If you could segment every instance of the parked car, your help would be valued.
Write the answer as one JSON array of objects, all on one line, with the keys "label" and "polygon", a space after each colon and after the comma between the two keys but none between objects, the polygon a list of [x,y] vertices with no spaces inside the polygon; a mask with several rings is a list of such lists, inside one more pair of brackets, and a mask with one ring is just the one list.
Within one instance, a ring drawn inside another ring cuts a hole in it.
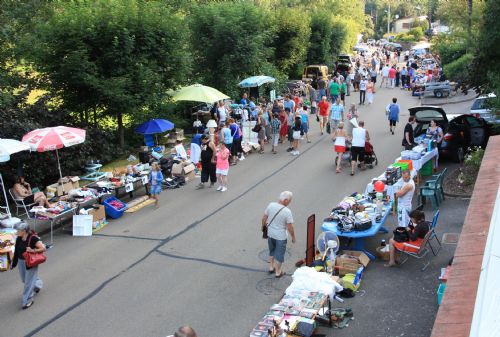
[{"label": "parked car", "polygon": [[482,95],[475,99],[471,107],[470,114],[474,115],[475,117],[482,118],[489,123],[500,123],[500,118],[494,106],[494,102],[497,96],[493,93],[486,95]]},{"label": "parked car", "polygon": [[490,128],[487,122],[483,119],[467,114],[455,117],[452,121],[449,120],[443,108],[436,106],[417,106],[409,109],[410,115],[415,116],[417,124],[414,131],[415,137],[426,134],[428,128],[431,120],[434,119],[439,126],[443,129],[444,136],[439,150],[441,155],[448,157],[458,162],[462,162],[468,148],[478,146],[485,148],[490,134]]},{"label": "parked car", "polygon": [[383,47],[388,50],[391,51],[400,51],[400,53],[403,49],[401,45],[397,43],[391,42],[387,42]]},{"label": "parked car", "polygon": [[344,71],[346,71],[348,72],[354,63],[354,62],[351,56],[346,54],[340,54],[342,55],[338,55],[336,62],[337,64],[336,71],[340,73]]},{"label": "parked car", "polygon": [[374,39],[367,39],[367,44],[370,45],[375,45],[375,43],[376,43]]}]

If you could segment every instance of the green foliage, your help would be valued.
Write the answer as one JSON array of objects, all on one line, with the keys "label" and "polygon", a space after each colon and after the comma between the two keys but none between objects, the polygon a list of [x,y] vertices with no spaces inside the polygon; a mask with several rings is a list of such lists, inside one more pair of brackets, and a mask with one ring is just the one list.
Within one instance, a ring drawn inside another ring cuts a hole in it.
[{"label": "green foliage", "polygon": [[[50,86],[63,100],[65,108],[79,112],[102,107],[105,112],[117,116],[120,128],[123,115],[137,112],[153,98],[157,95],[185,80],[189,70],[188,35],[181,18],[171,12],[159,2],[119,1],[109,1],[101,0],[90,3],[86,1],[77,1],[63,4],[63,10],[56,10],[50,20],[37,26],[35,39],[40,43],[31,40],[33,46],[31,56],[38,69],[48,76]],[[123,147],[123,137],[120,142]]]},{"label": "green foliage", "polygon": [[246,77],[256,75],[268,75],[263,70],[269,71],[273,67],[269,62],[273,59],[274,51],[271,46],[274,29],[271,22],[270,13],[247,2],[229,3],[213,3],[194,7],[189,18],[189,24],[191,31],[193,56],[194,60],[194,78],[204,84],[214,87],[231,96],[237,97],[238,93],[237,84]]},{"label": "green foliage", "polygon": [[[28,91],[26,90],[17,95],[12,95],[9,104],[0,105],[0,120],[2,120],[2,128],[0,128],[0,138],[22,139],[23,135],[34,129],[59,125],[67,125],[80,126],[74,124],[69,113],[62,108],[48,108],[48,101],[51,96],[43,96],[33,105],[26,104]],[[60,150],[61,164],[63,173],[68,175],[81,173],[81,169],[86,160],[93,159],[98,159],[102,161],[108,161],[120,153],[114,146],[116,139],[112,132],[94,127],[86,127],[87,135],[85,143]],[[19,169],[22,169],[28,181],[34,186],[45,186],[56,181],[59,176],[55,153],[51,152],[37,153],[38,152],[16,154],[11,157],[11,161],[2,166],[2,170],[7,186],[11,186]]]},{"label": "green foliage", "polygon": [[424,36],[424,30],[419,26],[412,28],[408,33],[408,34],[413,36],[414,37],[416,41],[420,41]]},{"label": "green foliage", "polygon": [[477,87],[481,87],[485,92],[496,92],[498,97],[500,92],[500,65],[498,61],[500,58],[500,52],[498,47],[500,44],[500,37],[499,33],[500,27],[500,3],[497,1],[487,1],[484,13],[484,17],[478,39],[478,46],[476,54],[476,59],[474,63],[474,75],[473,82]]},{"label": "green foliage", "polygon": [[462,56],[466,53],[466,45],[464,40],[454,38],[453,36],[448,36],[444,34],[440,34],[433,40],[433,44],[432,51],[440,55],[442,64],[447,64],[456,60]]},{"label": "green foliage", "polygon": [[330,15],[323,11],[321,11],[312,13],[311,18],[311,33],[309,47],[307,55],[307,64],[325,64],[330,67],[332,67],[334,63],[332,46],[331,41],[333,41],[333,23]]},{"label": "green foliage", "polygon": [[471,149],[470,149],[469,153],[465,156],[464,163],[464,164],[469,166],[473,168],[474,169],[479,170],[482,160],[484,156],[485,150],[479,147],[475,147]]},{"label": "green foliage", "polygon": [[310,37],[311,36],[310,17],[303,14],[301,10],[292,8],[293,9],[283,9],[278,12],[275,18],[275,28],[274,39],[272,43],[275,54],[274,59],[278,69],[292,78],[299,77],[304,66]]},{"label": "green foliage", "polygon": [[443,69],[445,74],[447,78],[455,80],[459,80],[459,79],[463,81],[468,82],[469,73],[471,64],[475,56],[471,53],[467,53],[462,56],[456,60],[444,65]]}]

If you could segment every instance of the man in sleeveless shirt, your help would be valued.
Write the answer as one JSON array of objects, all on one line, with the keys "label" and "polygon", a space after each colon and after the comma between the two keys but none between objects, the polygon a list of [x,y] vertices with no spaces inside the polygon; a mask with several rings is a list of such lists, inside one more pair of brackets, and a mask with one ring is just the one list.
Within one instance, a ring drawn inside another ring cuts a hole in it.
[{"label": "man in sleeveless shirt", "polygon": [[409,213],[412,207],[412,200],[415,190],[415,184],[412,178],[411,179],[410,171],[406,169],[402,173],[402,177],[404,182],[401,189],[394,194],[398,199],[397,209],[398,223],[398,227],[407,227],[409,222]]},{"label": "man in sleeveless shirt", "polygon": [[365,147],[365,143],[370,140],[369,133],[364,127],[364,122],[359,120],[358,126],[352,130],[351,157],[351,176],[355,175],[356,164],[359,162],[361,169],[364,169],[364,161]]}]

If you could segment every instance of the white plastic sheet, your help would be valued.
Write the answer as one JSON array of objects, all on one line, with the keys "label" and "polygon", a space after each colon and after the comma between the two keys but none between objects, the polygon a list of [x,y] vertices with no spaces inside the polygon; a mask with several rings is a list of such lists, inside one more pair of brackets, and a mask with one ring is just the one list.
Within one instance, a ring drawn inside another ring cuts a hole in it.
[{"label": "white plastic sheet", "polygon": [[292,276],[293,280],[292,284],[288,287],[285,293],[290,294],[299,291],[320,292],[329,295],[332,300],[335,293],[343,290],[343,287],[332,279],[330,274],[323,272],[317,272],[314,268],[310,267],[302,267],[297,269]]}]

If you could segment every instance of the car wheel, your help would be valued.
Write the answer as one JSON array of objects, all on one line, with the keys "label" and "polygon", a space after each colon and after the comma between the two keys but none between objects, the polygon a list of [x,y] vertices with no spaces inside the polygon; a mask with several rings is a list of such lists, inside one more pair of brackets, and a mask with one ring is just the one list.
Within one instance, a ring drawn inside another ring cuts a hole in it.
[{"label": "car wheel", "polygon": [[464,151],[463,147],[459,146],[456,151],[454,157],[455,162],[460,163],[462,163],[464,160]]},{"label": "car wheel", "polygon": [[437,98],[442,98],[443,96],[443,92],[440,90],[438,90],[434,92],[434,96]]}]

